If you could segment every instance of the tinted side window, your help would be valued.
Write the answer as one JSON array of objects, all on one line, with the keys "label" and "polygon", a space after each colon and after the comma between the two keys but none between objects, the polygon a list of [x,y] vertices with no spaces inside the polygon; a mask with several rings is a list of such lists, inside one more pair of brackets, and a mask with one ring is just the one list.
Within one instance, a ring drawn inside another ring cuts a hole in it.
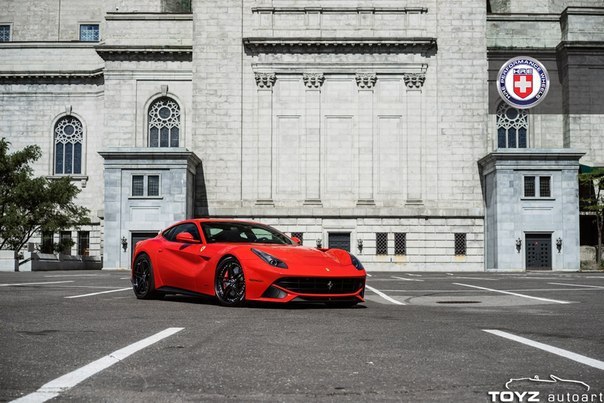
[{"label": "tinted side window", "polygon": [[[185,223],[176,226],[169,230],[164,233],[164,237],[170,241],[176,242],[176,236],[180,233],[187,232],[191,234],[195,240],[201,241],[200,235],[196,225],[193,223]],[[165,234],[169,232],[169,236]]]}]

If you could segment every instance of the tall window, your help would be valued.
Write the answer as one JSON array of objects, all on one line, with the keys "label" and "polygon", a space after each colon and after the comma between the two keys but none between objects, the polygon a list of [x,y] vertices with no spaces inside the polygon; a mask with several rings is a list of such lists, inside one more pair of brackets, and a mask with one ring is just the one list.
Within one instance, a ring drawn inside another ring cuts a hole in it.
[{"label": "tall window", "polygon": [[55,139],[55,174],[82,174],[82,154],[83,132],[83,127],[80,121],[73,116],[65,116],[57,121],[54,131]]},{"label": "tall window", "polygon": [[498,148],[528,148],[528,114],[526,110],[517,109],[504,102],[501,102],[497,109],[496,121],[498,137]]},{"label": "tall window", "polygon": [[376,233],[376,255],[387,255],[388,253],[388,233]]},{"label": "tall window", "polygon": [[162,97],[153,102],[149,108],[148,117],[148,125],[149,147],[179,147],[180,127],[180,109],[178,104],[172,99],[168,97]]}]

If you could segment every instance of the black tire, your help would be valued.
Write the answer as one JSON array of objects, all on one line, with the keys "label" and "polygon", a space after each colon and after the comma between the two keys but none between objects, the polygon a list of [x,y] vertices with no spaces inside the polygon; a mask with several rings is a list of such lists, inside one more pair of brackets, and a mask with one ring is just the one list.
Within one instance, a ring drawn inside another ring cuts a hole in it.
[{"label": "black tire", "polygon": [[227,257],[220,262],[216,268],[215,285],[215,293],[218,300],[221,305],[234,307],[243,305],[245,302],[245,278],[243,269],[238,260],[233,257]]},{"label": "black tire", "polygon": [[138,255],[134,263],[132,284],[135,296],[139,299],[150,299],[155,298],[159,295],[155,290],[152,264],[149,256],[145,253]]}]

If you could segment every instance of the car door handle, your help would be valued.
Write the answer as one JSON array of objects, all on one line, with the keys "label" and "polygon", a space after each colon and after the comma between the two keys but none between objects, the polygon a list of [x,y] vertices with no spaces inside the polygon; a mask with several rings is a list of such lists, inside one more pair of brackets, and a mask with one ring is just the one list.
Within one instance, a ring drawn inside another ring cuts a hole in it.
[{"label": "car door handle", "polygon": [[158,249],[158,253],[159,253],[163,252],[163,249]]}]

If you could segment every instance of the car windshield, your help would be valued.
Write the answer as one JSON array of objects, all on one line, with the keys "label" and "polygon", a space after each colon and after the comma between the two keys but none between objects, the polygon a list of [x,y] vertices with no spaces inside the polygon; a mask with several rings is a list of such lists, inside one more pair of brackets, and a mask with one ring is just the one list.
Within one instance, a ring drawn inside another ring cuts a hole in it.
[{"label": "car windshield", "polygon": [[253,243],[276,244],[292,245],[293,243],[288,237],[276,230],[270,227],[262,225],[249,223],[225,222],[207,222],[201,224],[207,243]]}]

